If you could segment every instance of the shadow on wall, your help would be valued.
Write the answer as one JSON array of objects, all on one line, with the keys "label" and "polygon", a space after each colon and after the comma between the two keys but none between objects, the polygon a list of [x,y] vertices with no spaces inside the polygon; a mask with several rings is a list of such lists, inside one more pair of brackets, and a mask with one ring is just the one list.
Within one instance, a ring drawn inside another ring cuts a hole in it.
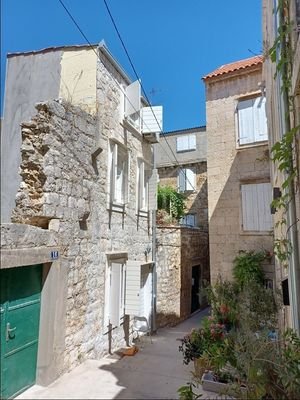
[{"label": "shadow on wall", "polygon": [[[217,168],[215,175],[209,174],[208,179],[209,203],[210,213],[209,226],[210,248],[210,271],[213,284],[219,275],[225,279],[232,279],[232,268],[234,259],[240,250],[260,250],[264,249],[272,251],[273,247],[273,241],[271,232],[248,232],[242,230],[242,205],[241,192],[240,188],[241,184],[250,184],[270,182],[267,145],[263,146],[250,148],[237,152],[232,161],[231,165],[224,165],[221,169]],[[267,271],[274,273],[274,265],[267,267]],[[223,144],[225,147],[225,138]],[[256,209],[253,213],[257,213]],[[228,163],[228,157],[226,161]]]}]

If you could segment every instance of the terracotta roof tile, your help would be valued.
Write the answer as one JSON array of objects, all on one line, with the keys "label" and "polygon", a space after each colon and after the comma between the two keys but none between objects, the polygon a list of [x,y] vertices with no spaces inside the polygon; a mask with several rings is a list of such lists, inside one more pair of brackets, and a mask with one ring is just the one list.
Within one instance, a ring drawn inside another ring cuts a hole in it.
[{"label": "terracotta roof tile", "polygon": [[229,73],[248,68],[249,67],[256,66],[263,63],[263,56],[255,56],[250,58],[231,63],[224,65],[218,68],[212,72],[206,75],[202,78],[204,80],[212,78]]}]

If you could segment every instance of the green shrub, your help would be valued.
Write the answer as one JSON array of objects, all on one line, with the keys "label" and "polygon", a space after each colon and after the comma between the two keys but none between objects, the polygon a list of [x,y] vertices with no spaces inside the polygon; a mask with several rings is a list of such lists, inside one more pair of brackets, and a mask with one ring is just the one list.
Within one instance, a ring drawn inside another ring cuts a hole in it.
[{"label": "green shrub", "polygon": [[171,218],[177,221],[184,215],[185,207],[185,202],[184,204],[185,197],[182,193],[178,193],[173,187],[169,186],[160,186],[159,184],[157,195],[157,204],[158,210],[165,210]]},{"label": "green shrub", "polygon": [[264,251],[257,252],[253,251],[240,251],[239,255],[234,259],[233,266],[233,275],[237,283],[242,287],[253,281],[259,283],[263,284],[264,278],[264,273],[262,267],[263,261],[267,259],[267,253]]}]

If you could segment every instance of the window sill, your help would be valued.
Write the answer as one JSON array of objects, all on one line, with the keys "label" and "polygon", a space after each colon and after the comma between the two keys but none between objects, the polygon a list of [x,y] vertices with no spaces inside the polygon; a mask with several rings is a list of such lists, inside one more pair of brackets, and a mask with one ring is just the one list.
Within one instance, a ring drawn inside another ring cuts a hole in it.
[{"label": "window sill", "polygon": [[240,235],[243,236],[272,236],[272,231],[240,231]]},{"label": "window sill", "polygon": [[108,210],[108,211],[120,213],[124,214],[126,213],[125,209],[126,205],[124,202],[124,204],[116,203],[110,203],[107,208]]},{"label": "window sill", "polygon": [[236,146],[236,150],[240,151],[246,149],[257,147],[265,146],[268,145],[268,140],[263,141],[259,142],[258,142],[246,144],[244,145],[239,145],[237,144]]},{"label": "window sill", "polygon": [[136,215],[140,217],[148,217],[149,211],[142,210],[138,210]]},{"label": "window sill", "polygon": [[181,153],[185,153],[189,152],[196,151],[196,148],[191,149],[179,150],[176,150],[176,153],[180,154]]},{"label": "window sill", "polygon": [[136,134],[141,136],[141,130],[139,129],[128,120],[124,118],[123,120],[124,121],[120,123],[123,128],[127,129]]}]

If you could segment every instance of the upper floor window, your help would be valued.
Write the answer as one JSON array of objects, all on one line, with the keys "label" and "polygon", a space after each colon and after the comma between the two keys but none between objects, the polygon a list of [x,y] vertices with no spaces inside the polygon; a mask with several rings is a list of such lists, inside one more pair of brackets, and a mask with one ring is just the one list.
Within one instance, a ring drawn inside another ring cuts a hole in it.
[{"label": "upper floor window", "polygon": [[272,230],[272,218],[271,214],[270,205],[272,200],[271,185],[270,183],[259,183],[255,184],[242,184],[241,187],[242,215],[242,227],[243,231],[262,231],[264,232]]},{"label": "upper floor window", "polygon": [[268,140],[267,129],[267,122],[265,108],[265,97],[256,97],[252,98],[243,100],[239,100],[237,107],[238,133],[238,137],[237,139],[238,145],[242,145],[251,144]]},{"label": "upper floor window", "polygon": [[110,203],[124,205],[127,199],[128,175],[128,153],[126,149],[122,146],[116,142],[112,142],[110,149]]},{"label": "upper floor window", "polygon": [[137,205],[138,211],[148,211],[149,183],[151,172],[150,168],[148,168],[146,163],[142,160],[138,158],[138,167],[137,176],[138,180],[137,185]]},{"label": "upper floor window", "polygon": [[196,136],[193,134],[189,134],[191,135],[186,135],[177,137],[176,142],[176,150],[177,152],[186,151],[196,150]]},{"label": "upper floor window", "polygon": [[178,188],[179,192],[190,191],[194,191],[195,189],[195,173],[194,169],[190,168],[180,168],[179,172],[178,173]]},{"label": "upper floor window", "polygon": [[195,227],[196,225],[196,215],[194,214],[185,214],[180,220],[180,225],[192,227]]}]

